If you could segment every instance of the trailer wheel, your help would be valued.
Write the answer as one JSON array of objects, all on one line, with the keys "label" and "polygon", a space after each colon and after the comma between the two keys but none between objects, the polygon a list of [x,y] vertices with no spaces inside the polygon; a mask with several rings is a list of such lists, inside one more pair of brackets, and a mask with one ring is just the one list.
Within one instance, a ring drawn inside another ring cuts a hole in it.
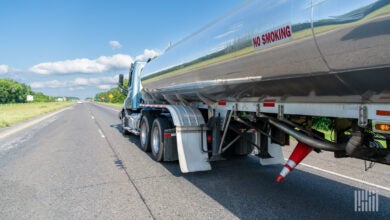
[{"label": "trailer wheel", "polygon": [[165,129],[169,129],[169,123],[167,119],[163,118],[159,117],[161,118],[156,118],[153,123],[151,135],[151,149],[153,156],[153,158],[157,161],[163,161],[164,147],[164,131]]},{"label": "trailer wheel", "polygon": [[144,114],[142,118],[140,128],[140,137],[141,149],[146,152],[149,152],[150,150],[151,129],[152,125],[153,119],[152,115],[148,114]]},{"label": "trailer wheel", "polygon": [[122,118],[121,116],[122,120],[121,119],[122,123],[122,134],[125,135],[129,134],[129,132],[125,129],[126,125],[126,120],[125,115],[122,111]]}]

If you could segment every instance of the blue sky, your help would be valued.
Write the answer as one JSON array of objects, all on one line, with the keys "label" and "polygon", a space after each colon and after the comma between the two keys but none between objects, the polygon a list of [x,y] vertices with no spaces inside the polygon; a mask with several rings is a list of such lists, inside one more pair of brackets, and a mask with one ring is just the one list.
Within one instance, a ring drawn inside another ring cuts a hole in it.
[{"label": "blue sky", "polygon": [[11,78],[30,85],[34,91],[40,91],[52,96],[76,96],[81,98],[92,97],[98,92],[107,90],[115,86],[118,73],[127,73],[131,61],[160,53],[168,46],[169,42],[174,43],[221,16],[241,4],[244,0],[148,0],[144,1],[124,0],[0,0],[0,78]]}]

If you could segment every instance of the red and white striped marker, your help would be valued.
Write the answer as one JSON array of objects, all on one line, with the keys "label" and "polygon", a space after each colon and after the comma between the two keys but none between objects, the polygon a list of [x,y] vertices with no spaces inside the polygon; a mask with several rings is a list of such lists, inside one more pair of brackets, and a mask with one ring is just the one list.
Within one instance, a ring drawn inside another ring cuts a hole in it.
[{"label": "red and white striped marker", "polygon": [[276,180],[277,182],[278,183],[279,183],[285,178],[287,174],[291,171],[313,150],[313,148],[301,142],[298,142],[298,143],[291,155],[289,159],[280,173]]}]

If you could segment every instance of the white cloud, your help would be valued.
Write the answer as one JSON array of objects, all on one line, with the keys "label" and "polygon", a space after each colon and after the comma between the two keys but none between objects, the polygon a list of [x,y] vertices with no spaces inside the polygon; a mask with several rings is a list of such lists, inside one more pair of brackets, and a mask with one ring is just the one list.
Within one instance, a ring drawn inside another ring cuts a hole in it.
[{"label": "white cloud", "polygon": [[[119,77],[118,75],[105,77],[84,77],[79,74],[85,74],[104,73],[116,71],[127,71],[134,59],[130,55],[120,54],[116,54],[111,56],[101,56],[95,59],[80,58],[80,59],[67,60],[54,62],[45,62],[32,66],[29,70],[33,73],[48,75],[56,75],[60,74],[64,75],[69,74],[77,74],[74,79],[62,81],[57,80],[39,81],[30,83],[31,88],[35,89],[48,88],[66,88],[70,91],[86,90],[89,87],[94,87],[103,90],[107,90],[116,86]],[[137,56],[136,59],[144,61],[162,54],[162,52],[158,50],[153,50],[145,49],[143,54]],[[0,73],[9,72],[11,68],[6,65],[0,65]]]},{"label": "white cloud", "polygon": [[111,49],[118,49],[122,47],[122,45],[117,41],[111,40],[113,41],[109,41],[109,45],[113,48]]},{"label": "white cloud", "polygon": [[76,91],[85,90],[85,87],[80,86],[78,87],[71,87],[70,86],[69,91]]},{"label": "white cloud", "polygon": [[153,50],[145,49],[143,54],[137,56],[136,59],[136,60],[145,61],[150,58],[153,58],[161,55],[163,53],[159,50]]},{"label": "white cloud", "polygon": [[8,65],[0,65],[0,74],[4,74],[8,73],[10,69]]},{"label": "white cloud", "polygon": [[68,86],[68,84],[65,80],[65,82],[61,82],[57,80],[50,80],[52,81],[38,82],[34,82],[30,83],[31,88],[57,88],[64,87]]},{"label": "white cloud", "polygon": [[86,78],[76,78],[72,83],[72,84],[77,85],[82,85],[84,86],[89,84],[89,80]]},{"label": "white cloud", "polygon": [[99,89],[104,90],[108,90],[112,88],[112,86],[110,85],[101,85],[97,86]]},{"label": "white cloud", "polygon": [[35,65],[29,69],[33,73],[49,75],[52,74],[78,74],[76,73],[90,74],[107,72],[115,70],[123,69],[127,69],[133,61],[133,59],[131,56],[122,54],[118,54],[111,56],[101,56],[94,60],[92,60],[85,58],[70,60],[61,61],[53,62],[48,62],[42,63]]},{"label": "white cloud", "polygon": [[73,80],[65,81],[60,82],[62,81],[55,80],[40,82],[34,82],[30,83],[31,88],[35,89],[40,88],[60,88],[69,87],[69,91],[81,90],[85,89],[85,86],[94,86],[100,89],[105,89],[109,87],[111,87],[109,89],[113,87],[117,84],[119,76],[117,74],[116,76],[110,77],[87,78],[78,77]]},{"label": "white cloud", "polygon": [[89,78],[77,78],[69,83],[73,85],[83,86],[87,86],[87,85],[91,86],[95,86],[103,84],[109,84],[113,85],[117,84],[119,76],[118,75],[111,77],[107,77]]},{"label": "white cloud", "polygon": [[[119,70],[124,70],[129,68],[131,64],[134,60],[130,55],[122,54],[116,54],[112,56],[101,56],[96,59],[81,58],[69,60],[50,62],[44,62],[35,65],[28,69],[33,73],[47,75],[64,74],[91,74],[102,73]],[[145,61],[150,58],[153,58],[162,54],[161,50],[155,50],[145,49],[143,54],[137,56],[136,60]],[[9,67],[5,65],[0,65],[0,74],[9,71]],[[120,45],[118,41],[118,45]]]}]

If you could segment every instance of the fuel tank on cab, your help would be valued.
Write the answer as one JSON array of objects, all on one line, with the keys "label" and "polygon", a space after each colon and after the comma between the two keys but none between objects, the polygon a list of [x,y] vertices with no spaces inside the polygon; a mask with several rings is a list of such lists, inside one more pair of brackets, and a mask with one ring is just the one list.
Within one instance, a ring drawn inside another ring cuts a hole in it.
[{"label": "fuel tank on cab", "polygon": [[237,100],[246,97],[283,96],[329,96],[361,95],[367,92],[381,93],[390,89],[390,0],[344,0],[310,0],[293,1],[285,0],[281,1],[247,1],[224,16],[172,46],[164,54],[148,63],[143,69],[141,77],[144,94],[151,99],[163,101],[184,99],[190,101],[200,100],[202,96],[214,100]]}]

